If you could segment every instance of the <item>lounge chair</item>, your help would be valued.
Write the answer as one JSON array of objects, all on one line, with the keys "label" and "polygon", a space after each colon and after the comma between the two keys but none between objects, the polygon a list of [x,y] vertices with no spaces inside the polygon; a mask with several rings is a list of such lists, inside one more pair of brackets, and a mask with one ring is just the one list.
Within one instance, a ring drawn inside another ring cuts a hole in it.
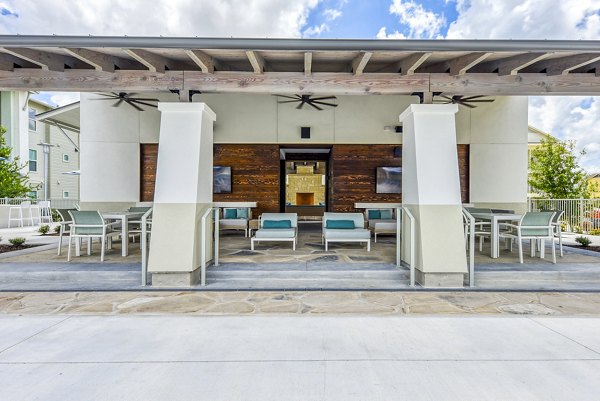
[{"label": "lounge chair", "polygon": [[221,231],[226,230],[243,230],[245,234],[245,238],[249,236],[249,221],[252,218],[251,213],[251,208],[223,208],[222,213],[220,217],[219,223],[219,227]]},{"label": "lounge chair", "polygon": [[371,235],[369,230],[364,228],[364,215],[361,213],[341,213],[325,212],[323,218],[323,231],[322,238],[327,252],[329,242],[363,242],[367,244],[367,251],[370,251],[370,245]]},{"label": "lounge chair", "polygon": [[367,229],[374,230],[376,223],[395,223],[396,221],[393,208],[386,208],[384,209],[366,209],[364,213],[365,219],[367,222]]},{"label": "lounge chair", "polygon": [[269,242],[292,242],[294,251],[296,249],[297,239],[297,226],[298,218],[297,213],[263,213],[259,219],[259,228],[251,239],[251,250],[254,250],[254,243],[266,241]]}]

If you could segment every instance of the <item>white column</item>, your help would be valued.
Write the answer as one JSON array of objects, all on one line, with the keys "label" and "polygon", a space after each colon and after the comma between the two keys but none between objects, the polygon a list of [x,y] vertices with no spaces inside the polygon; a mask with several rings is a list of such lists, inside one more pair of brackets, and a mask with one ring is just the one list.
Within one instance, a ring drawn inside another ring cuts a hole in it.
[{"label": "white column", "polygon": [[160,286],[175,286],[196,284],[199,279],[200,251],[203,240],[210,255],[207,259],[212,259],[212,219],[207,226],[206,232],[200,231],[200,218],[208,208],[212,208],[213,134],[213,122],[217,119],[215,114],[205,103],[159,103],[158,107],[161,112],[161,117],[151,242],[149,258],[149,270],[152,274],[152,284]]},{"label": "white column", "polygon": [[458,110],[458,105],[441,105],[419,104],[409,106],[400,116],[400,120],[403,124],[403,178],[402,182],[403,204],[410,209],[416,220],[416,279],[421,285],[429,287],[462,287],[464,275],[467,271],[462,218],[455,121],[455,114]]}]

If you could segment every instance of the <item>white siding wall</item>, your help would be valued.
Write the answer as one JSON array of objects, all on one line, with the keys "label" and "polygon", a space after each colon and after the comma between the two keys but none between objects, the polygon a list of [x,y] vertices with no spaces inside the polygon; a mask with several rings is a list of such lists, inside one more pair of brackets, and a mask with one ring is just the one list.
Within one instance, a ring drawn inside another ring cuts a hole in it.
[{"label": "white siding wall", "polygon": [[[69,193],[69,199],[79,200],[79,176],[62,174],[71,171],[79,170],[79,152],[76,152],[75,147],[56,126],[49,125],[50,143],[56,146],[51,148],[50,153],[50,196],[53,200],[62,198],[65,191]],[[79,141],[79,134],[65,129],[64,131],[76,145]],[[69,162],[63,162],[63,154],[68,156]]]}]

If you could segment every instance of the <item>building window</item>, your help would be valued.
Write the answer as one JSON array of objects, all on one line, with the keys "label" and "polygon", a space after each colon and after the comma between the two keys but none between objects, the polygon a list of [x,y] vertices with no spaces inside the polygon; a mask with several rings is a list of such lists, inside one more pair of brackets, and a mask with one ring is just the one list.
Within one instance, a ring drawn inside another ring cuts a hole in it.
[{"label": "building window", "polygon": [[69,163],[67,162],[71,161],[69,159],[69,155],[67,154],[63,154],[63,162]]},{"label": "building window", "polygon": [[63,191],[63,198],[69,198],[69,192],[67,191]]},{"label": "building window", "polygon": [[31,108],[30,107],[28,111],[29,125],[29,130],[34,131],[36,131],[37,125],[37,123],[35,119],[36,111],[35,109]]},{"label": "building window", "polygon": [[28,197],[32,199],[37,199],[37,191],[32,191],[28,193]]},{"label": "building window", "polygon": [[29,149],[29,171],[32,172],[36,172],[37,170],[37,150]]}]

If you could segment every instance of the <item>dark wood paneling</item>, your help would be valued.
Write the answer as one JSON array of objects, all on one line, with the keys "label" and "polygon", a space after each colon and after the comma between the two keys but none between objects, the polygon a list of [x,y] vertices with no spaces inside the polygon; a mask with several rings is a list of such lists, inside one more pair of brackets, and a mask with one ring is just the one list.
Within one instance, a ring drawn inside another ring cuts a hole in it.
[{"label": "dark wood paneling", "polygon": [[156,172],[158,149],[158,144],[140,144],[140,170],[141,174],[140,179],[140,202],[152,202],[154,199]]},{"label": "dark wood paneling", "polygon": [[253,210],[254,217],[264,212],[279,212],[280,186],[279,172],[280,168],[280,154],[278,145],[264,144],[253,145],[249,144],[215,144],[214,149],[213,162],[214,166],[232,166],[232,194],[213,194],[214,201],[257,201],[257,209]]},{"label": "dark wood paneling", "polygon": [[343,212],[354,211],[354,203],[359,202],[401,202],[401,194],[376,194],[376,167],[390,167],[402,165],[401,157],[394,157],[394,149],[400,145],[334,145],[332,149],[331,161],[332,165],[332,181],[330,197],[330,211],[337,212]]},{"label": "dark wood paneling", "polygon": [[469,203],[470,195],[470,177],[469,173],[470,169],[470,149],[468,144],[458,144],[458,155],[459,169],[461,192],[461,198],[463,203]]}]

